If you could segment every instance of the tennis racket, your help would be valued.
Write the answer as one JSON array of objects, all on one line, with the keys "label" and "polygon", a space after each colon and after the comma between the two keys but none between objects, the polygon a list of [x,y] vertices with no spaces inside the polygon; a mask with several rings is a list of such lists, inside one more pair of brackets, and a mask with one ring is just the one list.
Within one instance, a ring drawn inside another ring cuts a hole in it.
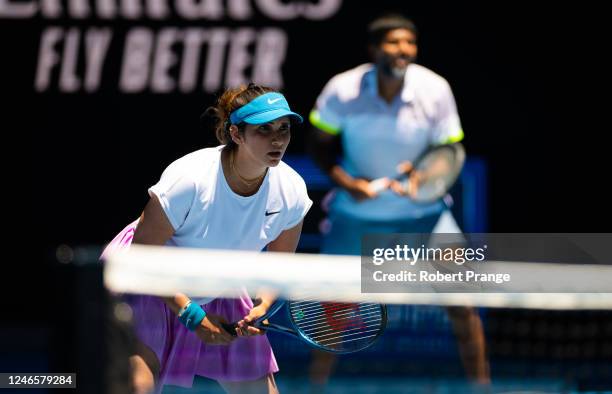
[{"label": "tennis racket", "polygon": [[[266,330],[280,332],[301,340],[311,346],[326,351],[341,354],[351,353],[368,348],[378,339],[384,330],[387,320],[386,307],[380,304],[366,303],[348,303],[309,301],[276,301],[269,309],[267,313],[254,322],[253,326]],[[287,307],[288,317],[292,327],[286,327],[265,321],[279,311],[285,304]],[[225,330],[232,335],[236,337],[236,323],[223,325]]]},{"label": "tennis racket", "polygon": [[[459,143],[450,144],[437,146],[427,151],[414,162],[412,169],[393,178],[401,182],[404,192],[415,201],[425,203],[434,201],[444,196],[456,181],[463,167],[465,159],[465,151],[463,145]],[[387,183],[384,178],[374,180],[370,183],[376,192],[380,192],[386,188]],[[410,181],[411,176],[418,177],[416,190],[413,190],[415,183]]]}]

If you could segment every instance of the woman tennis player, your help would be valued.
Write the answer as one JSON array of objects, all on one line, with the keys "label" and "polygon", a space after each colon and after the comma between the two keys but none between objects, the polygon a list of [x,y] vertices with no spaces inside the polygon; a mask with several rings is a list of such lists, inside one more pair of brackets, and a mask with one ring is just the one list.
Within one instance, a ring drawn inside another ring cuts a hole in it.
[{"label": "woman tennis player", "polygon": [[[129,245],[133,239],[133,243],[184,247],[292,252],[296,250],[304,218],[312,204],[302,178],[281,160],[291,138],[291,119],[302,123],[302,117],[291,111],[283,95],[268,88],[251,84],[245,87],[227,90],[219,99],[216,106],[208,109],[204,115],[214,121],[217,139],[224,145],[192,152],[169,165],[158,182],[149,189],[150,199],[138,221],[131,224],[110,243],[105,252]],[[137,335],[142,344],[138,353],[132,357],[131,364],[140,372],[133,381],[137,392],[147,392],[154,384],[158,392],[166,383],[191,388],[195,374],[214,379],[229,393],[248,392],[278,393],[273,375],[278,367],[268,340],[261,331],[245,324],[265,314],[273,298],[265,294],[258,295],[256,307],[246,292],[233,299],[192,299],[183,293],[164,299],[152,296],[128,296],[128,302],[132,305]],[[236,339],[222,328],[221,323],[240,321]],[[205,261],[201,264],[217,264],[222,268],[224,261]]]}]

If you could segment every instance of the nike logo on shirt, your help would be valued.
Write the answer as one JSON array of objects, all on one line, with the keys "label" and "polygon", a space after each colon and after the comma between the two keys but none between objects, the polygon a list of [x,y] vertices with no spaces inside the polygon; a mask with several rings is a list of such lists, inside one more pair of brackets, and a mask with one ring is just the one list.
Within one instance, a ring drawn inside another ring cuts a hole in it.
[{"label": "nike logo on shirt", "polygon": [[265,216],[268,216],[279,213],[280,211],[280,210],[278,211],[273,211],[271,212],[267,211],[265,212]]}]

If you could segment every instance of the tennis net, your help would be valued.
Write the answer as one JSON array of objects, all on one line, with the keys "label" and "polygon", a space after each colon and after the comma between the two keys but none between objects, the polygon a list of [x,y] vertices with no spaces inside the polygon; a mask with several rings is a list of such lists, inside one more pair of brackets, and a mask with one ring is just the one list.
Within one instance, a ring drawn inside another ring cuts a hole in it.
[{"label": "tennis net", "polygon": [[[313,388],[331,393],[470,392],[509,392],[517,390],[535,392],[603,392],[612,388],[612,294],[605,292],[605,284],[597,285],[612,278],[612,267],[604,264],[562,264],[498,261],[486,262],[502,271],[521,277],[540,272],[556,282],[545,292],[513,292],[512,286],[501,291],[443,292],[436,289],[418,292],[388,292],[366,293],[362,292],[363,260],[358,256],[337,256],[317,254],[296,254],[190,249],[133,245],[130,250],[113,253],[105,262],[104,281],[107,288],[114,293],[168,296],[181,292],[193,297],[235,297],[237,289],[245,289],[253,297],[262,289],[274,291],[280,298],[291,300],[304,299],[348,303],[381,303],[386,305],[387,323],[385,331],[370,348],[329,361],[316,355],[305,343],[285,335],[271,332],[267,334],[281,369],[277,379],[281,392],[313,392]],[[470,340],[458,322],[475,316],[479,319],[484,336],[490,384],[476,384],[466,365],[470,344],[464,343]],[[197,377],[192,392],[221,392],[213,381]],[[183,393],[179,387],[167,386],[165,393]]]}]

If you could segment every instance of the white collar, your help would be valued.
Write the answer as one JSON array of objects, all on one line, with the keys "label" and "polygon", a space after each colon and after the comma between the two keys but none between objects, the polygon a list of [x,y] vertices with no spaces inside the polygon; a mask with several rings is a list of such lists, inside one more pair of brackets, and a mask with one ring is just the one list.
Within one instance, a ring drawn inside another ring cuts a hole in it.
[{"label": "white collar", "polygon": [[[375,65],[372,65],[371,69],[367,71],[363,78],[364,89],[370,94],[374,96],[379,96],[378,92],[377,69]],[[413,73],[410,71],[414,69],[413,64],[410,64],[407,69],[404,78],[402,90],[400,96],[401,100],[407,103],[412,101],[415,97],[415,93],[413,89],[413,84],[408,82],[410,82],[410,78]]]}]

